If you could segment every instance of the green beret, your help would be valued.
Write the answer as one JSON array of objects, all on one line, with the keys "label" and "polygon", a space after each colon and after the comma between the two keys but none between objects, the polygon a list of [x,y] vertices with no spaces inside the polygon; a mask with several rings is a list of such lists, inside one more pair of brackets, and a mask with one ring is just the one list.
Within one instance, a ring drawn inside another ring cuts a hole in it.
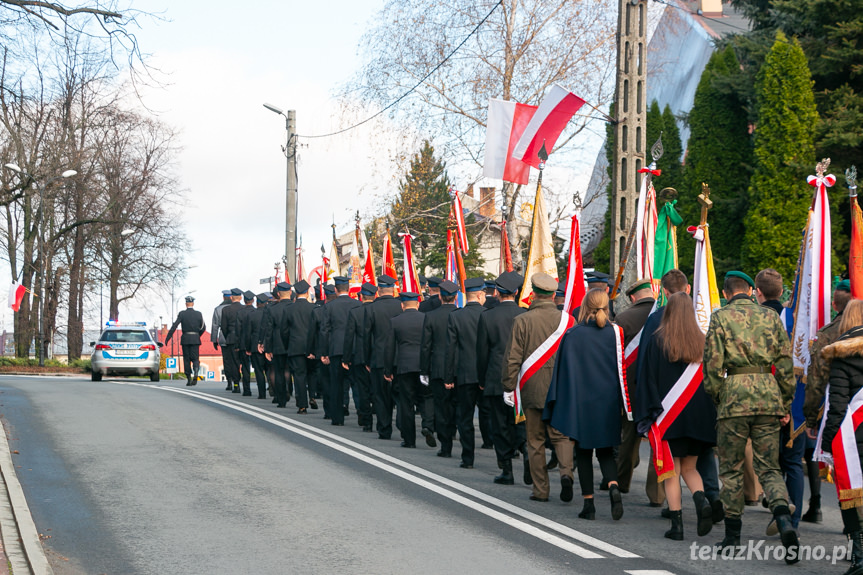
[{"label": "green beret", "polygon": [[843,291],[850,292],[851,290],[850,280],[848,279],[844,279],[838,283],[835,289]]},{"label": "green beret", "polygon": [[752,288],[756,287],[755,286],[754,282],[751,277],[743,272],[739,271],[730,271],[726,273],[726,278],[730,276],[733,277],[737,277],[746,281],[748,285]]},{"label": "green beret", "polygon": [[628,296],[630,296],[636,292],[643,289],[652,287],[652,280],[649,278],[643,278],[638,280],[627,289],[625,293]]}]

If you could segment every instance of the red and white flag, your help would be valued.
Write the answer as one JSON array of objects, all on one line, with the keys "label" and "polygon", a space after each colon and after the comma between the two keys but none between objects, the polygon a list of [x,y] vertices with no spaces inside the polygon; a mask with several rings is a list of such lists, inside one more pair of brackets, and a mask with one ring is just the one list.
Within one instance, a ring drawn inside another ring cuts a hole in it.
[{"label": "red and white flag", "polygon": [[531,119],[514,149],[512,154],[514,158],[538,168],[540,161],[538,154],[544,143],[547,152],[551,153],[558,138],[572,117],[586,101],[555,83],[543,99],[538,109]]},{"label": "red and white flag", "polygon": [[838,432],[832,442],[832,449],[834,469],[834,478],[841,509],[851,509],[863,505],[863,471],[859,457],[855,433],[857,429],[863,420],[863,390],[860,390],[852,397]]},{"label": "red and white flag", "polygon": [[466,255],[469,251],[469,247],[467,239],[465,223],[462,205],[458,191],[454,189],[451,189],[453,196],[453,205],[452,209],[455,219],[459,242],[459,247],[462,253]]},{"label": "red and white flag", "polygon": [[414,263],[411,242],[413,236],[408,233],[399,233],[399,236],[402,238],[404,258],[403,263],[403,274],[402,291],[420,293],[420,288],[417,274]]},{"label": "red and white flag", "polygon": [[664,397],[661,403],[663,410],[657,419],[651,426],[648,435],[649,442],[654,454],[654,465],[659,483],[675,475],[675,470],[672,456],[668,442],[664,440],[664,435],[688,403],[701,384],[703,379],[702,363],[690,363],[673,386]]},{"label": "red and white flag", "polygon": [[491,99],[489,103],[483,175],[487,177],[499,179],[516,184],[528,184],[530,165],[513,158],[513,151],[522,134],[536,111],[538,107],[519,103],[495,99]]},{"label": "red and white flag", "polygon": [[10,287],[8,299],[9,305],[14,312],[19,312],[20,305],[26,292],[26,288],[21,284],[14,281]]}]

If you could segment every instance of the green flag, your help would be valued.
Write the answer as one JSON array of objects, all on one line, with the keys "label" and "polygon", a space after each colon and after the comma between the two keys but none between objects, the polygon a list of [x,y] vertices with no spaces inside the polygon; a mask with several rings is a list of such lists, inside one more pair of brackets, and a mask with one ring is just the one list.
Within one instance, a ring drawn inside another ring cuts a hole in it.
[{"label": "green flag", "polygon": [[[654,246],[654,271],[653,276],[658,283],[665,273],[677,267],[676,227],[684,221],[675,209],[676,199],[665,202],[659,213]],[[660,289],[659,304],[664,306],[665,300]]]}]

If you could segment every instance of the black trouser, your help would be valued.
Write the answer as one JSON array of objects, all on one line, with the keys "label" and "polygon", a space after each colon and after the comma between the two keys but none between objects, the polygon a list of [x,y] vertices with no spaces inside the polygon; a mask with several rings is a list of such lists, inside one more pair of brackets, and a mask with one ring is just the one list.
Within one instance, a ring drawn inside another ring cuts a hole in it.
[{"label": "black trouser", "polygon": [[316,360],[309,360],[307,364],[307,379],[306,377],[309,398],[313,398],[317,399],[319,397],[320,389],[319,382],[320,378],[321,364],[319,360],[315,359]]},{"label": "black trouser", "polygon": [[285,376],[286,370],[287,356],[283,354],[273,354],[272,362],[274,374],[274,396],[278,406],[283,407],[287,404],[288,399],[287,392],[287,386]]},{"label": "black trouser", "polygon": [[239,350],[238,353],[239,363],[244,393],[251,393],[250,383],[251,381],[251,376],[250,372],[251,368],[251,356],[243,350]]},{"label": "black trouser", "polygon": [[225,344],[223,347],[223,357],[225,364],[226,377],[228,382],[236,386],[239,386],[240,379],[239,366],[239,358],[236,344]]},{"label": "black trouser", "polygon": [[453,440],[456,430],[455,408],[456,404],[456,389],[446,389],[442,379],[432,379],[429,386],[433,395],[434,411],[434,424],[438,439],[441,444],[441,452],[450,454],[452,450]]},{"label": "black trouser", "polygon": [[307,364],[308,360],[305,355],[294,355],[289,357],[290,372],[293,378],[297,408],[308,408],[307,381]]},{"label": "black trouser", "polygon": [[461,456],[462,462],[468,465],[473,465],[474,460],[475,442],[474,413],[475,413],[477,401],[481,393],[478,383],[468,383],[460,384],[456,383],[456,390],[457,401],[456,410],[456,418],[462,452]]},{"label": "black trouser", "polygon": [[371,428],[373,421],[372,395],[371,388],[371,374],[365,365],[351,365],[352,378],[356,385],[356,390],[355,401],[357,404],[358,424],[365,428]]},{"label": "black trouser", "polygon": [[421,428],[433,431],[434,416],[432,404],[423,400],[427,387],[420,383],[420,372],[410,372],[396,375],[395,377],[399,391],[398,399],[399,403],[400,433],[404,442],[410,445],[416,445],[415,406],[419,403],[421,410]]},{"label": "black trouser", "polygon": [[326,365],[318,360],[319,389],[321,392],[323,405],[324,417],[326,419],[330,418],[330,395],[331,365]]},{"label": "black trouser", "polygon": [[258,396],[261,400],[266,397],[267,386],[266,363],[266,359],[264,355],[254,351],[250,357],[254,369],[258,391]]},{"label": "black trouser", "polygon": [[518,428],[515,423],[515,417],[514,408],[506,404],[502,395],[484,396],[490,407],[493,443],[498,461],[502,462],[511,460],[516,456],[517,450],[524,445],[525,438],[523,431],[520,438],[517,432]]},{"label": "black trouser", "polygon": [[479,426],[483,445],[493,445],[492,414],[488,399],[481,390],[477,399]]},{"label": "black trouser", "polygon": [[183,344],[181,345],[184,362],[184,372],[187,378],[197,377],[200,368],[199,351],[200,344]]},{"label": "black trouser", "polygon": [[392,434],[393,402],[392,395],[392,384],[386,381],[384,377],[383,368],[371,368],[371,377],[374,409],[377,419],[376,428],[381,438],[389,439]]},{"label": "black trouser", "polygon": [[[576,461],[580,486],[581,490],[583,496],[593,495],[594,491],[593,474],[593,450],[576,447],[575,450],[577,461]],[[617,469],[613,447],[596,448],[596,456],[599,463],[603,479],[609,482],[617,482]]]},{"label": "black trouser", "polygon": [[328,357],[330,361],[329,367],[330,375],[330,389],[329,414],[333,425],[344,425],[343,397],[348,373],[341,365],[342,355],[332,355]]}]

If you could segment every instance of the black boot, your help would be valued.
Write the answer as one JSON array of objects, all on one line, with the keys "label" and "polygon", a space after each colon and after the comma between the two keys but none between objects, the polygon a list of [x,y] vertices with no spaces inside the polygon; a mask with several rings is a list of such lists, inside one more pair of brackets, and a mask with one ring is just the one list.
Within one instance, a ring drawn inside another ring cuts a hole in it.
[{"label": "black boot", "polygon": [[595,507],[593,498],[585,498],[582,511],[578,515],[579,518],[590,520],[595,520]]},{"label": "black boot", "polygon": [[849,568],[843,575],[863,575],[863,531],[852,531],[849,535],[852,544],[851,553],[851,565]]},{"label": "black boot", "polygon": [[793,564],[799,562],[799,542],[797,533],[792,524],[789,507],[785,505],[775,507],[773,512],[775,520],[783,546],[786,548],[785,564]]},{"label": "black boot", "polygon": [[816,523],[821,523],[823,519],[821,508],[820,495],[815,495],[810,498],[808,510],[801,516],[801,520],[805,522]]},{"label": "black boot", "polygon": [[697,533],[699,537],[709,534],[712,529],[713,523],[713,511],[711,505],[707,500],[703,491],[699,491],[692,494],[698,520],[697,525]]},{"label": "black boot", "polygon": [[617,520],[621,519],[623,515],[623,509],[621,493],[617,484],[609,484],[609,495],[611,502],[612,519]]},{"label": "black boot", "polygon": [[526,450],[523,454],[523,481],[525,485],[532,485],[533,483],[528,455],[527,455]]},{"label": "black boot", "polygon": [[730,547],[732,548],[740,546],[740,539],[742,527],[742,519],[738,517],[736,518],[726,516],[724,521],[725,523],[725,538],[715,546],[721,549]]},{"label": "black boot", "polygon": [[504,485],[514,485],[514,478],[512,470],[512,463],[511,459],[509,460],[505,460],[501,462],[502,466],[502,472],[498,476],[494,477],[494,483]]},{"label": "black boot", "polygon": [[191,376],[187,375],[187,382],[186,386],[191,386],[193,385]]},{"label": "black boot", "polygon": [[670,511],[671,529],[665,532],[664,537],[672,540],[681,541],[684,539],[682,518],[682,513],[681,509],[676,511]]}]

